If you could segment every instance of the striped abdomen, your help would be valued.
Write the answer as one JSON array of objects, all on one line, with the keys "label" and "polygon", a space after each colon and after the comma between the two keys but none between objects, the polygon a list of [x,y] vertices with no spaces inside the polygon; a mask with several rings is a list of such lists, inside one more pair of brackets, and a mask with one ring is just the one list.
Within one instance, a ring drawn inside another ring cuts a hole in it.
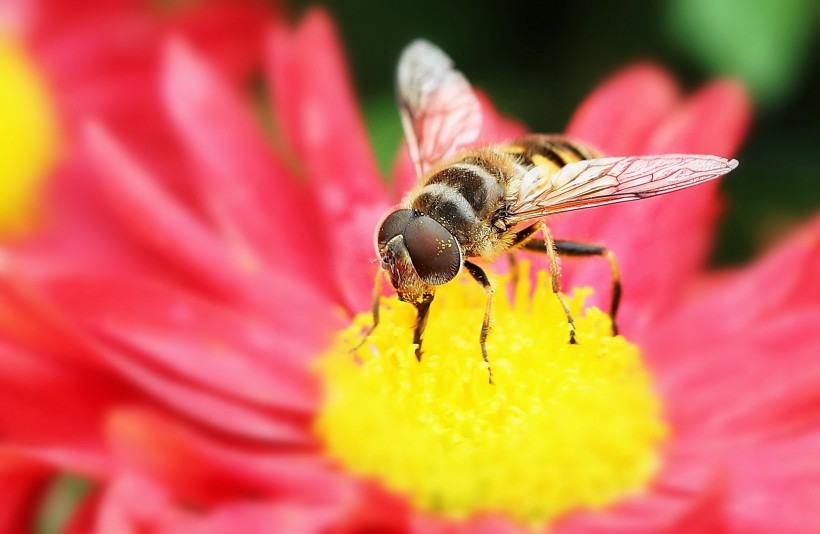
[{"label": "striped abdomen", "polygon": [[536,134],[525,137],[510,143],[498,147],[501,151],[516,158],[517,162],[528,170],[535,166],[545,166],[555,172],[567,164],[586,159],[601,157],[595,150],[561,136]]}]

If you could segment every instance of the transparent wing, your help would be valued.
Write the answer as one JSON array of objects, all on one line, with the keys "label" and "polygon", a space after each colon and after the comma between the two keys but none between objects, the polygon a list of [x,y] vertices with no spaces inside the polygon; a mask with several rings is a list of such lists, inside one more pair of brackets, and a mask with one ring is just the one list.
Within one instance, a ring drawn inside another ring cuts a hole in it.
[{"label": "transparent wing", "polygon": [[510,209],[512,223],[556,213],[602,205],[641,199],[685,188],[717,178],[736,168],[738,161],[709,155],[672,154],[668,155],[625,157],[607,157],[580,161],[566,165],[556,172],[550,172],[548,168],[535,167],[526,174],[522,181],[516,202]]},{"label": "transparent wing", "polygon": [[406,47],[401,56],[397,73],[397,92],[402,124],[409,151],[418,175],[422,176],[431,166],[453,154],[457,147],[471,143],[477,139],[481,125],[481,112],[479,102],[465,77],[453,67],[453,61],[432,43],[418,39]]}]

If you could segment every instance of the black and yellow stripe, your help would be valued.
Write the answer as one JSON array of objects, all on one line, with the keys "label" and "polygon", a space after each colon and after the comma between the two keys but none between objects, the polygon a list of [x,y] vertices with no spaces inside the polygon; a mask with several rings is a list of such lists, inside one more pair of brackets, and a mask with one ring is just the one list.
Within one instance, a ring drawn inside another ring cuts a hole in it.
[{"label": "black and yellow stripe", "polygon": [[507,145],[500,146],[500,150],[516,158],[519,163],[526,168],[537,166],[547,166],[551,171],[556,172],[568,163],[599,157],[601,156],[592,149],[581,144],[562,137],[546,135],[530,135]]}]

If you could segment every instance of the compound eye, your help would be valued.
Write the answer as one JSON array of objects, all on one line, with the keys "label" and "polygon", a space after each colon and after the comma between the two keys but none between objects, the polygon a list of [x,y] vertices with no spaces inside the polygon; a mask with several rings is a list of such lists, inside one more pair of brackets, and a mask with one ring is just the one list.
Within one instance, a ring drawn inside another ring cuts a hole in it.
[{"label": "compound eye", "polygon": [[376,236],[378,246],[382,247],[388,242],[396,236],[402,234],[410,221],[414,218],[413,210],[409,209],[402,209],[390,213],[382,222]]},{"label": "compound eye", "polygon": [[453,279],[461,269],[462,263],[462,253],[459,245],[454,236],[437,221],[427,216],[421,216],[410,221],[404,231],[404,241],[416,272],[425,283],[433,285],[441,285]]}]

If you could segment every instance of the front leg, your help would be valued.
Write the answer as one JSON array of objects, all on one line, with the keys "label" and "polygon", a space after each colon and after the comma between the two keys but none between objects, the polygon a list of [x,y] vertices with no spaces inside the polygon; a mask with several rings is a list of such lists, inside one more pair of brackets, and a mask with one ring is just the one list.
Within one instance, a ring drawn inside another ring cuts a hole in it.
[{"label": "front leg", "polygon": [[429,309],[434,297],[434,294],[428,294],[421,301],[413,303],[417,310],[417,319],[414,331],[413,342],[416,346],[415,354],[418,361],[421,361],[422,355],[422,342],[424,330],[425,330],[429,314]]},{"label": "front leg", "polygon": [[518,287],[519,277],[519,266],[514,249],[523,243],[527,242],[538,229],[537,225],[533,225],[515,233],[513,241],[510,246],[510,250],[507,255],[510,264],[511,282],[512,287],[514,288]]},{"label": "front leg", "polygon": [[367,330],[363,338],[350,352],[355,352],[361,348],[378,325],[379,323],[380,299],[381,295],[382,275],[382,271],[380,268],[375,275],[374,286],[372,296],[372,324]]},{"label": "front leg", "polygon": [[486,347],[486,342],[490,329],[491,324],[490,320],[493,289],[486,274],[479,266],[468,261],[464,261],[464,265],[473,278],[482,285],[487,297],[484,317],[480,334],[480,345],[483,359],[487,363],[489,375],[489,383],[493,384],[492,375],[492,371],[488,357]]}]

